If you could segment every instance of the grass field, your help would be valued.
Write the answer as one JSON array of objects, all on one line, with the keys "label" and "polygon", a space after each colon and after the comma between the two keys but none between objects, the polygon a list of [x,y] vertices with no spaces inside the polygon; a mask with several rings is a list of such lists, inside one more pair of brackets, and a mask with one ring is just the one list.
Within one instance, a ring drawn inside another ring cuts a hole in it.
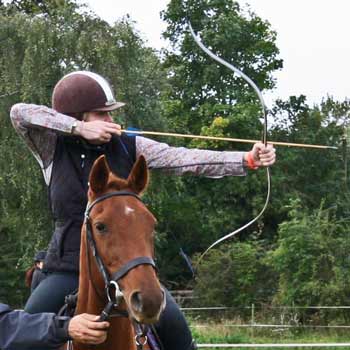
[{"label": "grass field", "polygon": [[[235,327],[231,321],[227,320],[219,322],[207,322],[190,320],[191,329],[198,344],[203,344],[224,343],[231,344],[250,343],[255,344],[266,343],[270,344],[281,343],[350,343],[350,329],[330,329],[324,328],[320,329],[306,328],[308,329],[298,328],[287,329],[283,328],[245,328]],[[324,347],[321,349],[346,349],[350,350],[350,347]],[[310,349],[309,347],[299,348],[300,349]],[[283,348],[273,348],[276,349],[285,349]],[[224,326],[230,323],[230,326]]]}]

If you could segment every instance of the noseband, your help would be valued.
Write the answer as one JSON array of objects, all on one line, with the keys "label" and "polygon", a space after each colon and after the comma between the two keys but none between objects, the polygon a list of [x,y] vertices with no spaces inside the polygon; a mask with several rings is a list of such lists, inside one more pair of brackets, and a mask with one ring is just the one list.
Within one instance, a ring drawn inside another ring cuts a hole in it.
[{"label": "noseband", "polygon": [[[108,298],[108,302],[101,314],[100,321],[106,320],[110,315],[112,311],[119,303],[123,297],[123,294],[119,285],[118,281],[123,277],[131,270],[140,265],[150,265],[156,270],[156,266],[154,261],[152,258],[144,256],[134,258],[126,263],[119,269],[110,276],[97,249],[96,243],[93,236],[90,215],[91,211],[95,205],[109,198],[119,196],[130,196],[135,198],[143,203],[142,199],[135,193],[127,191],[114,191],[101,196],[96,199],[91,203],[88,203],[85,213],[86,236],[99,270],[104,280],[107,298]],[[127,316],[128,312],[119,312],[119,316]],[[111,295],[111,290],[112,286],[115,290],[114,295]],[[89,260],[88,265],[90,269]],[[87,254],[88,256],[88,249]],[[90,279],[91,281],[91,274]]]}]

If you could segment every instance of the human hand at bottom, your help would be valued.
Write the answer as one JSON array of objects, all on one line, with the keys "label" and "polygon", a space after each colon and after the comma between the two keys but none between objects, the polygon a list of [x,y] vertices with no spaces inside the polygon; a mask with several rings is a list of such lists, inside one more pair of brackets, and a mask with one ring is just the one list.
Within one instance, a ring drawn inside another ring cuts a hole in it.
[{"label": "human hand at bottom", "polygon": [[102,343],[106,340],[107,336],[107,330],[109,326],[109,322],[99,322],[99,316],[84,313],[79,315],[74,316],[70,321],[68,327],[68,332],[70,337],[75,341],[86,344],[98,344]]}]

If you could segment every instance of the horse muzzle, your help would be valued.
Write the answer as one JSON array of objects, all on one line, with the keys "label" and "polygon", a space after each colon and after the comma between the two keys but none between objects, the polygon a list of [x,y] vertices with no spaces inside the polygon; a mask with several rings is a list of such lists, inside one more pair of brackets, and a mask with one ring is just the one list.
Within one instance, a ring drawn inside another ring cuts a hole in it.
[{"label": "horse muzzle", "polygon": [[166,301],[165,292],[163,288],[157,288],[157,290],[136,290],[131,293],[128,299],[129,310],[130,316],[140,323],[145,324],[152,324],[158,321],[160,316],[166,305]]}]

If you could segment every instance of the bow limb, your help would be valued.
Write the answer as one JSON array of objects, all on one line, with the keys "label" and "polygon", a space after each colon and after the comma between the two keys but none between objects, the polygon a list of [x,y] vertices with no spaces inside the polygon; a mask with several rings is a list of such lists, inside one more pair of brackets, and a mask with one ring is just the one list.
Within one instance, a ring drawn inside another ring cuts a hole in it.
[{"label": "bow limb", "polygon": [[[267,117],[266,106],[262,94],[260,90],[257,86],[248,76],[228,62],[221,58],[216,55],[204,45],[194,31],[188,18],[187,22],[192,36],[197,45],[209,56],[216,61],[221,64],[225,66],[235,73],[244,80],[253,88],[257,95],[261,104],[263,115],[264,120],[263,137],[263,143],[267,146]],[[262,209],[257,216],[244,225],[232,232],[219,239],[209,246],[201,255],[197,261],[197,266],[198,266],[203,257],[214,247],[226,240],[233,237],[237,234],[250,226],[258,220],[262,216],[266,209],[268,205],[270,199],[271,187],[271,177],[270,172],[268,167],[266,168],[267,180],[267,193],[264,205]]]},{"label": "bow limb", "polygon": [[267,118],[266,105],[262,94],[260,90],[254,82],[248,76],[228,62],[221,58],[216,55],[203,44],[199,38],[195,33],[189,20],[188,21],[188,25],[192,36],[197,45],[210,57],[221,64],[225,66],[247,82],[255,91],[259,99],[262,109],[264,120],[264,125],[263,142],[266,146],[267,142]]}]

